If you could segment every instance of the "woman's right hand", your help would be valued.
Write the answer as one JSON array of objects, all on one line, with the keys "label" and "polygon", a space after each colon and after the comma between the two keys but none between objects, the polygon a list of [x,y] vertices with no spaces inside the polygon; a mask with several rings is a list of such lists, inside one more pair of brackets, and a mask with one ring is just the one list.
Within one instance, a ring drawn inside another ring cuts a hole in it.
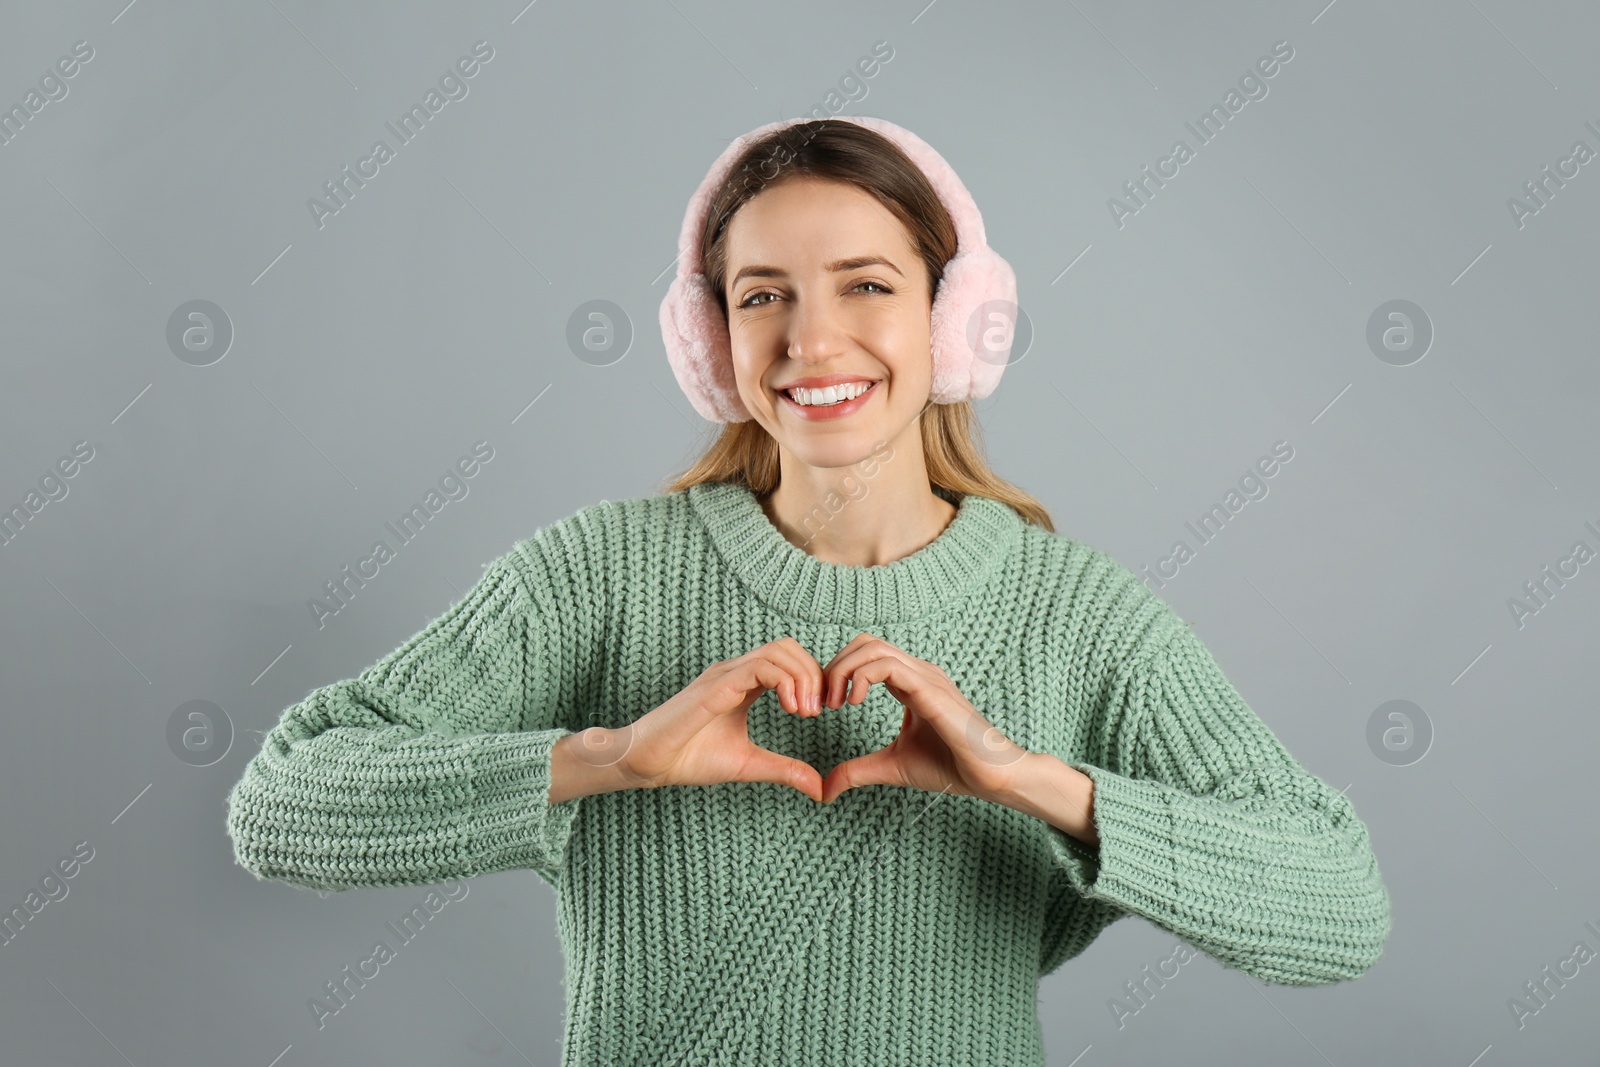
[{"label": "woman's right hand", "polygon": [[757,746],[750,740],[747,728],[747,709],[767,690],[775,690],[783,710],[811,718],[821,713],[823,682],[821,665],[791,636],[756,648],[741,656],[712,664],[679,693],[616,733],[625,753],[617,760],[619,773],[637,789],[670,785],[710,785],[725,782],[772,782],[790,786],[821,802],[822,778],[811,765]]}]

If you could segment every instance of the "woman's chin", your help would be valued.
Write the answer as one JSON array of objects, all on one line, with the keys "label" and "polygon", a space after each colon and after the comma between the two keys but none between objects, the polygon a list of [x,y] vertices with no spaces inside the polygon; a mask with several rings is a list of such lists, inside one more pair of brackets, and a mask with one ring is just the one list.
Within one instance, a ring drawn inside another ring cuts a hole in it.
[{"label": "woman's chin", "polygon": [[798,433],[790,433],[776,438],[781,448],[796,460],[811,467],[833,469],[853,466],[881,452],[884,441],[883,435],[872,436],[870,432],[855,430],[846,432],[808,433],[803,430]]}]

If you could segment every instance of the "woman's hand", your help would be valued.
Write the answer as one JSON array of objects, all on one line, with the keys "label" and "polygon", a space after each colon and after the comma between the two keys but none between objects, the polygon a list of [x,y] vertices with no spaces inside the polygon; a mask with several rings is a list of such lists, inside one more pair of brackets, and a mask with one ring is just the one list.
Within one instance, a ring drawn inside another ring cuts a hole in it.
[{"label": "woman's hand", "polygon": [[790,786],[820,802],[822,777],[811,765],[755,745],[747,733],[748,709],[765,690],[776,690],[781,708],[796,715],[813,716],[821,713],[822,670],[815,658],[792,637],[784,637],[735,658],[714,663],[679,693],[626,727],[611,732],[613,759],[622,778],[636,789],[672,785],[709,785],[732,781],[769,782]]},{"label": "woman's hand", "polygon": [[837,764],[823,782],[823,802],[830,802],[847,789],[862,785],[885,784],[992,799],[1005,795],[1018,765],[1028,753],[994,728],[963,696],[943,670],[871,634],[861,633],[838,653],[823,670],[826,681],[825,703],[836,708],[847,702],[858,705],[865,700],[872,683],[881,683],[905,709],[900,735],[884,749]]}]

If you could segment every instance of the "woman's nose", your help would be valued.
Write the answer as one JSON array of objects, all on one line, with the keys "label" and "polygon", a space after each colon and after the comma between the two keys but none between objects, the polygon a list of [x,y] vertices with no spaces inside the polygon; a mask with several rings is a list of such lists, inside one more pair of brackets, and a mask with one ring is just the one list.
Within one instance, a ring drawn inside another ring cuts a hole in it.
[{"label": "woman's nose", "polygon": [[814,300],[801,300],[791,320],[788,353],[791,359],[809,363],[822,363],[834,358],[842,351],[844,334],[836,314],[822,302]]}]

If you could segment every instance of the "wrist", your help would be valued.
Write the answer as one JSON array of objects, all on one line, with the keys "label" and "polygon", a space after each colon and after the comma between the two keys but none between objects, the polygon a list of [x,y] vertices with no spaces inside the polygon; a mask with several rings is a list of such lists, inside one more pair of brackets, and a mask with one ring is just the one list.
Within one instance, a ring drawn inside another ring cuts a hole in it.
[{"label": "wrist", "polygon": [[561,737],[551,749],[549,802],[556,803],[580,797],[648,786],[629,772],[625,762],[629,739],[627,732],[599,727],[590,727]]},{"label": "wrist", "polygon": [[997,802],[1035,817],[1090,845],[1099,844],[1093,818],[1094,782],[1090,777],[1051,754],[1029,752],[1018,764],[1010,784]]}]

